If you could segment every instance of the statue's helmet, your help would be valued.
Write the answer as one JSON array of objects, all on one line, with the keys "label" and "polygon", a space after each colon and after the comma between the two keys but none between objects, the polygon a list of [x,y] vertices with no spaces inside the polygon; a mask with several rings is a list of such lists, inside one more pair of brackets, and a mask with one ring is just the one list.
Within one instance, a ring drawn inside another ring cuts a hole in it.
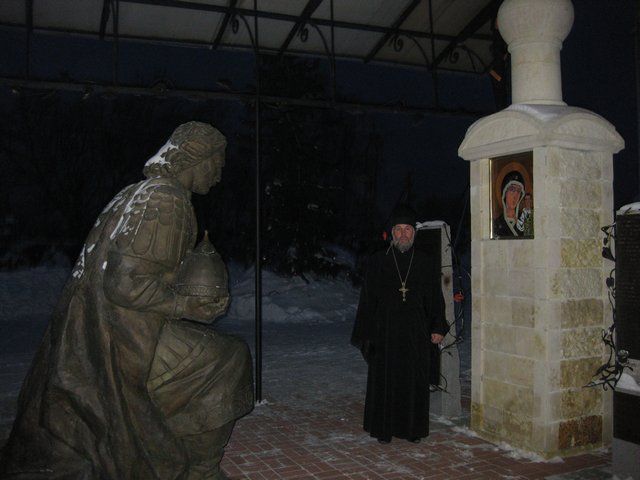
[{"label": "statue's helmet", "polygon": [[176,291],[180,294],[186,296],[209,297],[220,307],[216,309],[216,316],[224,313],[229,303],[228,276],[225,264],[217,251],[208,238],[208,234],[206,231],[203,240],[191,251],[186,254],[179,268],[175,284]]},{"label": "statue's helmet", "polygon": [[193,121],[182,124],[176,128],[167,142],[161,147],[157,153],[146,162],[143,171],[146,177],[174,177],[184,170],[208,159],[218,159],[220,168],[224,163],[224,157],[223,153],[227,144],[226,139],[220,131],[207,123]]}]

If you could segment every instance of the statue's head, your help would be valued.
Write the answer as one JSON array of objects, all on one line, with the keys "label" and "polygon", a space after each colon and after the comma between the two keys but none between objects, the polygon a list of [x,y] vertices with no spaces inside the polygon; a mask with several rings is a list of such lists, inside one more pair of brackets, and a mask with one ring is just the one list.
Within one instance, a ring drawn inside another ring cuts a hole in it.
[{"label": "statue's head", "polygon": [[217,129],[206,123],[192,121],[181,125],[175,129],[167,143],[150,159],[146,162],[143,172],[147,178],[162,177],[170,177],[179,178],[184,172],[191,171],[193,180],[190,184],[190,189],[197,193],[206,194],[211,187],[220,181],[221,174],[225,159],[226,139]]}]

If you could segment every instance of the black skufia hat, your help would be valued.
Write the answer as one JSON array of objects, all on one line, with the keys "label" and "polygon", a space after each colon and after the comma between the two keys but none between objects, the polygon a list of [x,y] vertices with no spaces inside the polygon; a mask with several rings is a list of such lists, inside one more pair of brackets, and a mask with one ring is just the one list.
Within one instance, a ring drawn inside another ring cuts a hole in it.
[{"label": "black skufia hat", "polygon": [[394,210],[391,217],[391,225],[392,229],[395,225],[402,224],[406,224],[415,227],[417,219],[417,214],[415,210],[407,204],[399,204]]}]

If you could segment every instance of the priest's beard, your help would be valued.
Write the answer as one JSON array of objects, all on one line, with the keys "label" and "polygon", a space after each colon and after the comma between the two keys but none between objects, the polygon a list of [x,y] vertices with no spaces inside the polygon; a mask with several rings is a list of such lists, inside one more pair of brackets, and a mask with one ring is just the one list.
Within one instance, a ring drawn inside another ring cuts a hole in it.
[{"label": "priest's beard", "polygon": [[405,253],[407,251],[413,246],[414,240],[414,239],[409,240],[397,239],[394,238],[392,241],[392,245],[396,247],[401,253]]}]

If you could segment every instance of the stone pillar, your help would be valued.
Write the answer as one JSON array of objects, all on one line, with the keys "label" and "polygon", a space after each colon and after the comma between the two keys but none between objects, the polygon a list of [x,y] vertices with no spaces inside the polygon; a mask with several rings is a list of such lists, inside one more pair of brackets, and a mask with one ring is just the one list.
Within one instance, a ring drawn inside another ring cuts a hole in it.
[{"label": "stone pillar", "polygon": [[[559,54],[561,43],[573,23],[573,9],[570,0],[505,0],[499,12],[498,22],[513,55],[514,100],[519,102],[470,126],[458,154],[470,162],[472,241],[472,288],[473,294],[471,427],[484,438],[505,443],[546,456],[567,455],[611,442],[611,395],[599,388],[583,388],[604,360],[601,330],[612,322],[603,280],[613,265],[601,257],[601,227],[613,222],[612,155],[624,147],[624,142],[609,122],[592,112],[564,105],[561,98]],[[494,157],[532,151],[534,234],[531,239],[491,239],[490,199],[492,192],[489,164]],[[518,59],[518,49],[527,50]]]},{"label": "stone pillar", "polygon": [[[458,417],[462,414],[460,374],[460,359],[458,349],[455,343],[456,338],[455,311],[453,299],[453,268],[451,238],[449,225],[442,221],[417,222],[416,228],[418,232],[429,231],[438,232],[440,239],[441,285],[443,296],[445,300],[445,315],[447,323],[453,327],[446,335],[442,345],[447,346],[440,358],[440,368],[441,380],[440,385],[446,391],[434,391],[430,393],[430,413],[437,415],[441,415],[448,418]],[[418,238],[423,234],[419,233]]]}]

